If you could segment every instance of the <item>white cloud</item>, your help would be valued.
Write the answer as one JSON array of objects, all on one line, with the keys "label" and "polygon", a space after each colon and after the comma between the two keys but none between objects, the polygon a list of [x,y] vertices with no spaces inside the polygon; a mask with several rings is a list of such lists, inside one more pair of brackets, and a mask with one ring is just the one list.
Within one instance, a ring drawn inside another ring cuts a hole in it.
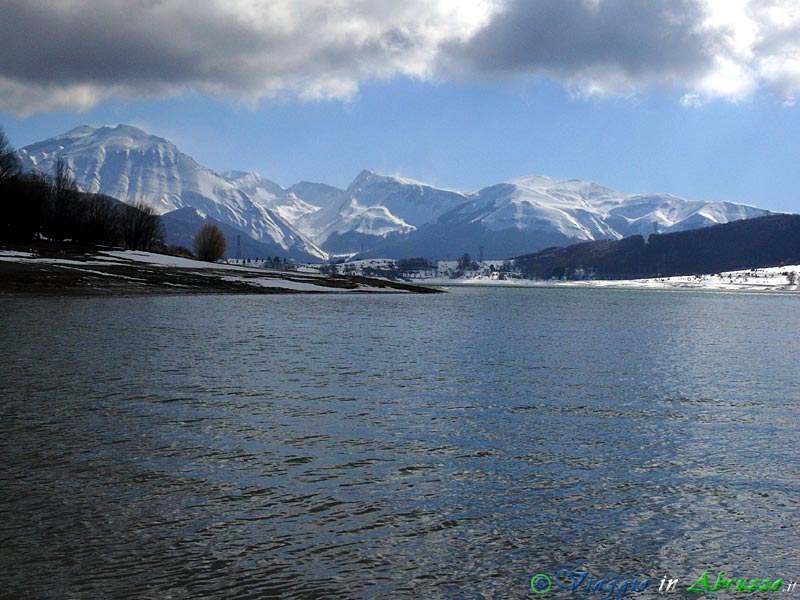
[{"label": "white cloud", "polygon": [[800,2],[796,0],[536,0],[506,0],[488,24],[467,41],[448,45],[444,65],[453,74],[468,76],[475,74],[491,77],[547,77],[561,82],[577,97],[635,96],[643,91],[670,89],[682,93],[684,105],[691,106],[719,99],[736,102],[751,97],[761,90],[769,91],[790,104],[800,92]]},{"label": "white cloud", "polygon": [[549,78],[560,82],[576,97],[634,96],[652,90],[678,91],[687,106],[718,99],[740,101],[766,89],[790,104],[800,92],[800,2],[796,0],[402,0],[70,0],[5,0],[0,25],[0,109],[23,114],[59,109],[86,109],[106,98],[162,97],[190,92],[254,103],[264,98],[287,95],[306,100],[353,99],[362,81],[402,76],[422,79],[475,78]]},{"label": "white cloud", "polygon": [[757,27],[753,48],[755,58],[754,65],[762,84],[773,90],[789,104],[793,103],[800,90],[800,3],[787,1],[779,2],[775,0],[753,0],[748,8],[748,14]]}]

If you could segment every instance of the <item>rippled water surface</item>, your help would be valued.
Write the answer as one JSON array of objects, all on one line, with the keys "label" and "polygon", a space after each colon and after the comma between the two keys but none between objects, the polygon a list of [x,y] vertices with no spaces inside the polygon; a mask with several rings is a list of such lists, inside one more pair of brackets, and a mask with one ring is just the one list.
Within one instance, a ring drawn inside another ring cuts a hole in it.
[{"label": "rippled water surface", "polygon": [[0,312],[0,598],[410,598],[418,599],[532,598],[530,576],[566,566],[605,576],[695,579],[704,570],[748,577],[800,577],[798,518],[800,511],[800,297],[569,289],[459,289],[441,296],[214,296],[141,298],[1,300]]}]

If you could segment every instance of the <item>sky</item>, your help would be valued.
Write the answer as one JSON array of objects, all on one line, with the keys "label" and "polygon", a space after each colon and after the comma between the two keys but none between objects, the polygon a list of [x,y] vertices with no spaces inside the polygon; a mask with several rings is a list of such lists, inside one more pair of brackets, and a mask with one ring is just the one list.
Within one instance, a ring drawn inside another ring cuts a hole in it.
[{"label": "sky", "polygon": [[519,176],[541,174],[563,179],[585,179],[630,193],[663,192],[698,200],[729,200],[787,212],[800,211],[800,0],[259,0],[5,0],[0,28],[0,122],[13,146],[22,147],[81,125],[132,124],[172,141],[199,162],[215,170],[253,170],[285,186],[305,179],[345,187],[364,168],[466,192]]}]

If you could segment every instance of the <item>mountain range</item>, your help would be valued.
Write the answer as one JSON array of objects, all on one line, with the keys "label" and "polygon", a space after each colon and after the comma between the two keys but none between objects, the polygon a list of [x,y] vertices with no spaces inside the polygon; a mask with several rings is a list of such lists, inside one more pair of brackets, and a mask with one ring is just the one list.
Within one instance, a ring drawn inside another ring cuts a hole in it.
[{"label": "mountain range", "polygon": [[142,201],[164,216],[168,242],[190,245],[192,232],[206,220],[225,226],[229,256],[239,249],[243,256],[279,256],[300,261],[321,261],[341,255],[361,254],[394,258],[422,256],[439,259],[452,259],[482,249],[485,258],[499,259],[578,242],[680,231],[768,215],[770,211],[731,202],[690,201],[667,194],[625,194],[590,182],[535,176],[519,178],[471,192],[444,190],[420,182],[362,170],[345,190],[321,183],[303,182],[285,188],[253,172],[231,171],[219,174],[197,163],[167,140],[126,124],[115,127],[80,126],[66,133],[22,148],[18,153],[26,170],[53,173],[57,159],[63,159],[80,190],[105,194],[129,203]]}]

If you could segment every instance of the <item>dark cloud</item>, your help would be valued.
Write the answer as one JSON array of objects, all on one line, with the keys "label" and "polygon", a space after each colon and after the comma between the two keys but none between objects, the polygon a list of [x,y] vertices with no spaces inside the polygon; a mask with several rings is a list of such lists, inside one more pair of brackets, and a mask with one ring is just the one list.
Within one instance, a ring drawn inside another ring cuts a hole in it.
[{"label": "dark cloud", "polygon": [[[440,42],[475,31],[485,0],[467,0],[459,7],[446,0],[372,0],[343,0],[335,3],[318,0],[109,0],[102,2],[91,0],[50,1],[5,0],[0,21],[0,108],[27,112],[62,106],[87,106],[106,96],[160,95],[190,91],[252,100],[285,92],[313,98],[344,98],[353,94],[360,80],[394,75],[427,76]],[[471,5],[478,8],[474,14],[462,10]]]},{"label": "dark cloud", "polygon": [[696,77],[711,67],[720,41],[715,34],[702,26],[707,15],[705,4],[697,0],[602,0],[594,2],[582,0],[511,0],[492,20],[490,24],[465,43],[449,44],[443,57],[445,65],[462,73],[476,72],[489,75],[549,74],[559,78],[585,81],[598,86],[626,83],[637,85],[645,82],[673,84]]}]

